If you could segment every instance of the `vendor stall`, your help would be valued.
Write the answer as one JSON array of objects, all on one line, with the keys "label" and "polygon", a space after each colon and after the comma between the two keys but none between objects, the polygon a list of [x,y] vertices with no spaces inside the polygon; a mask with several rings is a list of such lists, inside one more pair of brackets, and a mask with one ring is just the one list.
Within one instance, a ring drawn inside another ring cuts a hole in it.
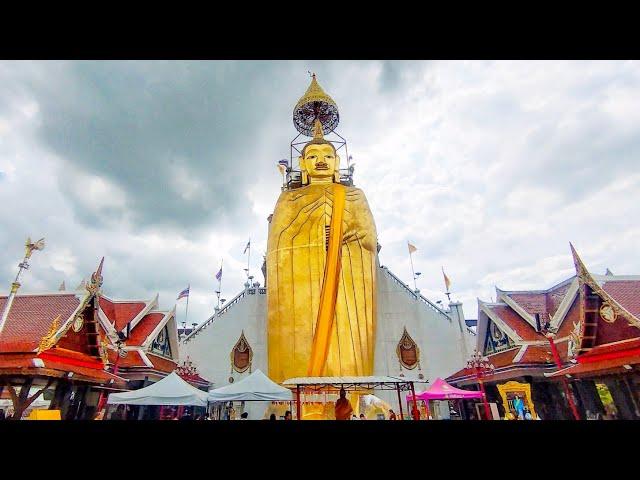
[{"label": "vendor stall", "polygon": [[[429,411],[428,402],[434,400],[470,399],[481,399],[483,395],[481,391],[472,391],[459,389],[450,385],[441,378],[437,378],[431,387],[419,394],[415,395],[415,400],[424,401],[427,408],[427,414],[429,417]],[[413,401],[414,396],[412,395],[407,395],[407,402]]]},{"label": "vendor stall", "polygon": [[209,402],[232,402],[236,401],[245,402],[250,401],[254,407],[250,413],[252,419],[261,417],[268,405],[272,402],[290,402],[294,399],[290,390],[279,385],[266,376],[262,371],[258,369],[248,376],[236,383],[231,384],[210,391],[208,395]]},{"label": "vendor stall", "polygon": [[107,400],[107,404],[140,405],[181,406],[190,406],[207,407],[207,393],[194,387],[178,376],[174,371],[163,379],[147,387],[132,391],[110,394]]},{"label": "vendor stall", "polygon": [[[398,397],[401,420],[404,416],[400,391],[409,391],[415,396],[414,383],[428,383],[428,380],[409,380],[401,377],[383,376],[350,376],[348,377],[299,377],[288,379],[283,382],[283,386],[292,389],[296,395],[297,418],[299,421],[302,417],[301,410],[301,395],[310,393],[315,394],[325,392],[331,392],[335,393],[343,390],[346,392],[354,392],[365,394],[375,390],[396,390]],[[420,419],[415,400],[412,409],[414,419]]]}]

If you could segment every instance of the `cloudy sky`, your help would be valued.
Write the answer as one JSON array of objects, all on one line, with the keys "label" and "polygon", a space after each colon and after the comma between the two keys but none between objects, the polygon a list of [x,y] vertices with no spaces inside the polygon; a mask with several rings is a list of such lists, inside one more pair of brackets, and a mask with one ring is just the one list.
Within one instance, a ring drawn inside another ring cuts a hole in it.
[{"label": "cloudy sky", "polygon": [[[91,274],[101,257],[105,256],[103,291],[114,298],[150,298],[159,292],[161,308],[172,308],[178,292],[191,283],[189,322],[205,320],[215,304],[215,274],[224,258],[223,297],[230,299],[242,289],[246,259],[242,252],[250,236],[252,244],[251,266],[262,283],[259,270],[266,247],[267,219],[279,194],[280,176],[275,163],[289,156],[289,143],[297,133],[292,124],[292,109],[309,84],[308,70],[315,71],[322,86],[338,103],[341,119],[338,130],[347,140],[355,165],[355,182],[366,194],[377,224],[381,262],[407,282],[412,281],[406,241],[418,246],[413,263],[422,274],[417,286],[433,301],[444,300],[441,265],[452,280],[453,297],[463,302],[467,318],[477,318],[476,298],[492,300],[495,286],[505,289],[546,288],[574,274],[568,242],[573,242],[589,268],[595,273],[640,274],[640,225],[640,64],[636,62],[517,61],[385,62],[378,61],[106,62],[0,62],[0,284],[7,292],[22,256],[25,237],[46,237],[46,249],[33,255],[31,269],[24,274],[22,293],[57,289],[63,279],[69,289]],[[184,318],[183,303],[178,304],[178,322]]]}]

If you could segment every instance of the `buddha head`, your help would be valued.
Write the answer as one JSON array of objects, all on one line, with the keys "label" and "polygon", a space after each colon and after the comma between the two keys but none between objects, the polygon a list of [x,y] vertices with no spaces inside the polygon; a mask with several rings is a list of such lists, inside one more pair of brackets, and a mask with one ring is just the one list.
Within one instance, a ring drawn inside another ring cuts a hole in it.
[{"label": "buddha head", "polygon": [[302,176],[302,184],[306,185],[310,183],[339,183],[340,179],[339,168],[339,163],[340,159],[332,143],[324,139],[322,133],[322,126],[319,120],[316,120],[314,131],[314,138],[303,147],[302,154],[299,159]]}]

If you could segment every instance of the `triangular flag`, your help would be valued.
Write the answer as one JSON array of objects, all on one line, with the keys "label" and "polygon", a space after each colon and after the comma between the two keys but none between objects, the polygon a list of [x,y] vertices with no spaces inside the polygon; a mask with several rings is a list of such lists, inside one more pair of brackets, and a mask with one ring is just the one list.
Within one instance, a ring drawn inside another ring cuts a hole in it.
[{"label": "triangular flag", "polygon": [[446,289],[447,292],[451,291],[450,290],[450,283],[451,283],[449,279],[445,273],[443,267],[442,270],[444,278]]},{"label": "triangular flag", "polygon": [[63,280],[59,287],[59,291],[64,291],[66,290],[65,283]]},{"label": "triangular flag", "polygon": [[418,250],[417,249],[415,246],[408,242],[408,249],[410,254]]}]

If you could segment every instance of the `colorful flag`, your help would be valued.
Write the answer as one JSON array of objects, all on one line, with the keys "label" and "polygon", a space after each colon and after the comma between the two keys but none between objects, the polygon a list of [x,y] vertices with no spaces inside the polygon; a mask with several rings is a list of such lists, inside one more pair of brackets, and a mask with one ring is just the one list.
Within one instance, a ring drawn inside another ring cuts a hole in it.
[{"label": "colorful flag", "polygon": [[280,171],[281,175],[284,175],[286,171],[286,167],[281,164],[280,165],[279,163],[278,168]]},{"label": "colorful flag", "polygon": [[250,239],[246,246],[243,252],[244,255],[250,247]]},{"label": "colorful flag", "polygon": [[177,298],[177,300],[182,299],[180,298],[188,297],[189,295],[190,287],[187,287],[187,288],[180,292]]},{"label": "colorful flag", "polygon": [[215,276],[215,278],[219,281],[221,281],[222,275],[222,268],[221,266],[219,271]]},{"label": "colorful flag", "polygon": [[418,250],[417,249],[415,246],[408,242],[408,249],[410,254]]},{"label": "colorful flag", "polygon": [[444,275],[444,280],[446,288],[446,291],[449,292],[450,288],[450,281],[446,274],[445,273],[442,266],[443,277]]}]

